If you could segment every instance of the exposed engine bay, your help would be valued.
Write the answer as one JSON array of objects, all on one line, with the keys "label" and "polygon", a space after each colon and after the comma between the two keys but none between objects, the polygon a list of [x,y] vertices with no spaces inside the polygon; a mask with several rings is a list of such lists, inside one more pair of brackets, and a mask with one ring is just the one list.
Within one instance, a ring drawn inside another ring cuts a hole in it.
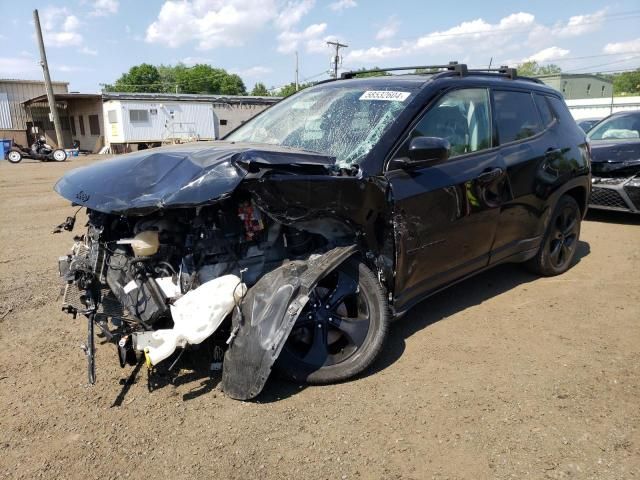
[{"label": "exposed engine bay", "polygon": [[[344,169],[336,167],[334,157],[288,147],[218,142],[203,142],[129,154],[68,172],[53,187],[63,197],[87,212],[86,233],[76,237],[70,253],[59,260],[60,275],[66,281],[63,310],[87,318],[87,354],[89,383],[95,383],[94,331],[116,345],[120,366],[145,363],[154,372],[175,366],[183,352],[193,350],[210,352],[211,365],[222,370],[222,387],[226,394],[237,399],[251,399],[261,392],[274,365],[295,381],[339,381],[365,369],[375,358],[385,337],[387,320],[387,291],[394,275],[394,240],[386,182],[361,177],[358,168]],[[68,217],[54,232],[73,231],[76,215]]]},{"label": "exposed engine bay", "polygon": [[[70,253],[59,259],[60,275],[66,282],[62,309],[74,315],[83,314],[89,318],[90,338],[86,350],[90,360],[89,381],[95,383],[95,369],[91,331],[94,323],[106,338],[116,344],[121,367],[136,364],[143,356],[148,367],[153,367],[172,356],[176,350],[207,342],[216,331],[216,339],[226,339],[214,346],[217,356],[213,363],[221,363],[221,354],[237,333],[231,329],[231,313],[240,314],[240,305],[247,292],[263,275],[291,261],[303,259],[326,252],[332,245],[320,235],[281,224],[264,215],[251,200],[232,198],[214,205],[192,208],[161,210],[147,216],[126,216],[102,213],[87,208],[87,233],[76,237]],[[74,227],[72,222],[63,228],[69,230]]]}]

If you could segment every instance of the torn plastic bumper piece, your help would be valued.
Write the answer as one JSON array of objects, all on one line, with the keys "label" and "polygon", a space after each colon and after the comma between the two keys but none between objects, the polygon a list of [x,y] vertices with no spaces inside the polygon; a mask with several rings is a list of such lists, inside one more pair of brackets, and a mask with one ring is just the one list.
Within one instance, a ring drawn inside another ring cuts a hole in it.
[{"label": "torn plastic bumper piece", "polygon": [[241,314],[236,310],[233,316],[233,328],[237,333],[225,355],[223,370],[222,386],[225,394],[235,399],[246,400],[254,398],[262,391],[273,365],[278,357],[296,321],[309,299],[309,295],[319,281],[356,252],[356,246],[337,247],[324,254],[313,257],[306,261],[292,261],[270,272],[261,278],[248,292],[242,303]]},{"label": "torn plastic bumper piece", "polygon": [[155,331],[137,332],[133,334],[133,346],[135,350],[144,352],[148,367],[155,365],[168,357],[179,347],[183,348],[189,344],[200,344],[214,333],[236,304],[239,303],[246,291],[246,287],[236,275],[226,275],[209,281],[197,288],[188,292],[171,305],[171,312],[174,325],[173,329],[160,329]]}]

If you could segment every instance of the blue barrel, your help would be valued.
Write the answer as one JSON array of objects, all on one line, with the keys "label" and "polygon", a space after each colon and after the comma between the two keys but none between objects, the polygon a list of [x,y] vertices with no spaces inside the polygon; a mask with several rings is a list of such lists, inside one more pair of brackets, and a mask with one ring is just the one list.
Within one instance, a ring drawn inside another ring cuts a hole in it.
[{"label": "blue barrel", "polygon": [[12,144],[12,140],[0,139],[0,148],[2,149],[0,157],[0,160],[4,160],[6,155],[10,149]]}]

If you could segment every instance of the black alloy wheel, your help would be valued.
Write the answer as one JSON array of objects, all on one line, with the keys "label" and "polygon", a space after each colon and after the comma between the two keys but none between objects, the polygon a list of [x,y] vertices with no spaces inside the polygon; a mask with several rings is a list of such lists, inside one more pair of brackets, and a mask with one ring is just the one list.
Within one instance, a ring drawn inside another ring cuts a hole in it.
[{"label": "black alloy wheel", "polygon": [[571,204],[566,204],[557,215],[553,223],[553,228],[549,243],[549,255],[552,265],[558,269],[562,269],[572,259],[576,249],[579,231],[579,218],[580,212],[575,210]]},{"label": "black alloy wheel", "polygon": [[374,274],[365,264],[352,258],[340,266],[321,281],[312,292],[305,308],[296,322],[278,361],[278,369],[292,379],[309,383],[328,383],[347,379],[361,372],[371,364],[379,352],[387,332],[389,315],[386,300],[383,291]]},{"label": "black alloy wheel", "polygon": [[568,270],[571,266],[577,250],[580,232],[582,213],[578,204],[573,197],[566,195],[560,198],[552,215],[543,239],[543,242],[536,256],[527,262],[527,266],[534,272],[546,276],[552,276],[561,274]]}]

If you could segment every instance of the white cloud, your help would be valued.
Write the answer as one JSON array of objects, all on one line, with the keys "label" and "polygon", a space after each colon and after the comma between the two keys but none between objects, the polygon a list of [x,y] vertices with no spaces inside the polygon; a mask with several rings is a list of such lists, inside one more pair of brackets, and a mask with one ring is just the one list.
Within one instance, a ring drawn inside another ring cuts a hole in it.
[{"label": "white cloud", "polygon": [[211,58],[189,56],[182,59],[181,62],[187,66],[193,66],[197,64],[211,64],[212,62]]},{"label": "white cloud", "polygon": [[552,34],[561,38],[578,36],[598,30],[602,25],[606,12],[606,8],[592,14],[579,15],[570,17],[566,23],[560,23],[555,25],[552,29]]},{"label": "white cloud", "polygon": [[23,78],[32,79],[34,78],[41,79],[41,73],[42,71],[40,66],[35,59],[24,56],[18,57],[0,57],[0,77],[11,78]]},{"label": "white cloud", "polygon": [[380,28],[376,34],[376,40],[387,40],[393,38],[396,34],[400,25],[400,23],[396,15],[390,17],[389,21]]},{"label": "white cloud", "polygon": [[383,45],[366,49],[355,49],[347,54],[347,61],[358,63],[369,63],[396,57],[400,57],[418,53],[446,52],[450,55],[457,55],[466,53],[470,50],[483,50],[495,52],[513,42],[513,36],[525,29],[529,28],[535,23],[535,18],[532,14],[520,12],[509,15],[503,18],[496,24],[491,24],[480,18],[464,22],[447,30],[431,32],[411,41],[404,41],[396,46]]},{"label": "white cloud", "polygon": [[44,9],[40,17],[44,40],[46,45],[52,47],[78,46],[83,42],[83,36],[78,31],[80,26],[80,22],[77,16],[71,14],[66,8],[50,7]]},{"label": "white cloud", "polygon": [[274,23],[279,29],[288,30],[297,24],[315,5],[315,0],[303,0],[298,2],[292,1],[287,2],[275,19]]},{"label": "white cloud", "polygon": [[147,27],[146,42],[163,44],[170,47],[177,47],[191,41],[196,41],[200,50],[207,50],[221,46],[242,46],[247,38],[262,28],[269,22],[277,17],[277,6],[275,0],[166,0],[162,6],[156,20]]},{"label": "white cloud", "polygon": [[640,52],[640,37],[632,40],[621,42],[609,43],[604,46],[603,52],[609,54],[635,53]]},{"label": "white cloud", "polygon": [[287,31],[281,32],[278,36],[278,51],[281,53],[290,53],[295,51],[301,44],[305,45],[307,51],[313,52],[317,51],[317,44],[326,30],[328,24],[324,23],[312,24],[302,31],[298,32],[292,31]]},{"label": "white cloud", "polygon": [[540,63],[542,63],[556,60],[566,56],[570,53],[570,51],[556,46],[552,46],[539,51],[536,53],[524,59],[523,61],[534,61]]},{"label": "white cloud", "polygon": [[242,77],[248,77],[250,78],[261,77],[274,71],[271,68],[258,65],[244,69],[233,69],[229,71],[239,75]]},{"label": "white cloud", "polygon": [[329,8],[334,11],[338,11],[338,12],[349,8],[353,8],[357,6],[357,2],[354,0],[338,0],[330,4],[329,3]]},{"label": "white cloud", "polygon": [[89,15],[92,16],[106,16],[113,15],[117,13],[119,8],[119,0],[94,0],[92,3],[93,8]]},{"label": "white cloud", "polygon": [[420,55],[426,55],[438,61],[445,61],[466,56],[472,59],[472,63],[484,63],[476,59],[487,60],[508,54],[522,59],[522,51],[534,51],[527,57],[542,62],[566,56],[565,49],[553,45],[559,40],[588,34],[600,28],[606,17],[606,9],[593,13],[573,16],[550,27],[538,23],[532,13],[522,12],[510,14],[494,23],[478,18],[464,21],[448,29],[427,33],[416,39],[390,43],[394,33],[393,29],[387,30],[385,24],[378,32],[377,38],[381,44],[359,49],[352,49],[345,58],[349,65],[361,65],[374,64],[388,59]]},{"label": "white cloud", "polygon": [[79,51],[81,53],[87,55],[96,56],[98,53],[98,51],[87,46],[83,46]]}]

